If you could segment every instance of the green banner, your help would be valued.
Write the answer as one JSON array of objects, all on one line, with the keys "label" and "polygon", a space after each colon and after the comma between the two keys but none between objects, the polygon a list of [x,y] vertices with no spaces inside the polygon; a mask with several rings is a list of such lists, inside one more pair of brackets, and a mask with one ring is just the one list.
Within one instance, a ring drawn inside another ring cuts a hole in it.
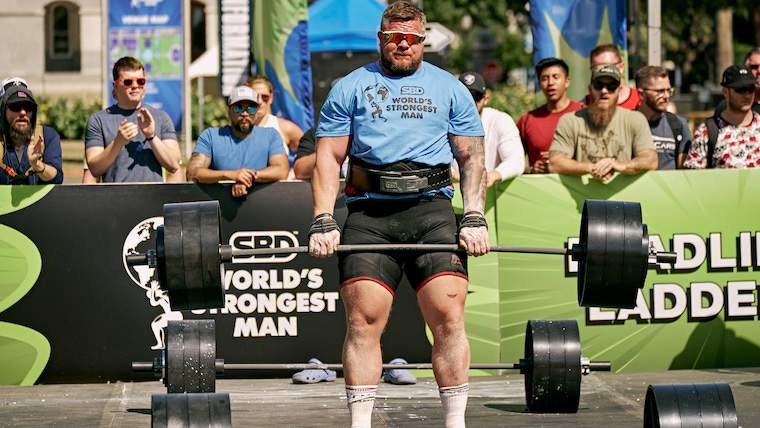
[{"label": "green banner", "polygon": [[[528,319],[575,319],[579,323],[583,355],[593,360],[610,360],[614,371],[639,371],[760,366],[760,327],[758,323],[757,288],[760,251],[756,233],[759,228],[760,196],[760,170],[711,170],[652,172],[637,176],[618,175],[608,183],[586,178],[552,175],[524,176],[499,185],[495,208],[497,244],[545,247],[568,247],[578,238],[582,210],[585,199],[598,199],[640,202],[650,238],[658,250],[676,251],[679,257],[673,265],[663,264],[649,270],[645,286],[640,292],[636,308],[629,310],[582,308],[577,305],[577,266],[566,256],[501,253],[498,257],[499,307],[498,312],[501,361],[516,362],[523,356],[525,325]],[[471,281],[479,282],[479,272],[471,271]],[[468,317],[481,318],[483,314],[468,312]],[[490,278],[492,273],[487,269],[483,276]]]}]

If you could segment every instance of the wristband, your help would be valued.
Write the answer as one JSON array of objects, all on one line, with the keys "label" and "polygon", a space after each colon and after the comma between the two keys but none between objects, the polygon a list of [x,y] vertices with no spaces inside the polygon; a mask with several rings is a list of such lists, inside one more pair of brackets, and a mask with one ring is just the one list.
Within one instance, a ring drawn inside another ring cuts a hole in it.
[{"label": "wristband", "polygon": [[465,213],[460,224],[459,230],[468,227],[488,227],[487,223],[483,215],[476,211],[471,211],[466,213]]},{"label": "wristband", "polygon": [[332,215],[328,213],[323,213],[314,218],[310,226],[309,232],[309,236],[316,233],[327,233],[334,230],[340,230],[338,224]]},{"label": "wristband", "polygon": [[146,142],[152,141],[155,137],[155,133],[154,135],[150,137],[145,139]]},{"label": "wristband", "polygon": [[43,169],[40,171],[35,171],[35,174],[39,175],[40,174],[44,172],[46,168],[47,164],[43,162]]}]

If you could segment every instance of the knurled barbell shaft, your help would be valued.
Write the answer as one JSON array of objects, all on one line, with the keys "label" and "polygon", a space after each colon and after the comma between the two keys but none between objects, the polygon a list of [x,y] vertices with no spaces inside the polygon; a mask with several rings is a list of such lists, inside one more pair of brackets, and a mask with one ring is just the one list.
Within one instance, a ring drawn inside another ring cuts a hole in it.
[{"label": "knurled barbell shaft", "polygon": [[[457,244],[355,244],[351,245],[338,245],[337,252],[363,252],[386,251],[418,251],[422,252],[445,251],[466,251]],[[264,248],[252,249],[231,249],[232,256],[237,257],[241,257],[259,255],[301,253],[309,253],[309,246],[300,246],[298,247]],[[553,254],[566,255],[575,251],[562,248],[549,248],[517,246],[501,246],[495,245],[489,247],[491,252],[507,252]]]},{"label": "knurled barbell shaft", "polygon": [[[322,370],[343,370],[343,365],[339,364],[279,363],[274,363],[270,364],[264,363],[245,364],[223,363],[224,370],[305,370],[309,369]],[[477,369],[483,370],[492,369],[507,370],[516,369],[523,369],[526,364],[518,363],[470,363],[469,368],[474,370]],[[406,364],[383,364],[382,369],[432,369],[432,363],[408,363]],[[588,368],[592,371],[610,371],[611,366],[609,361],[591,361]],[[148,362],[132,362],[132,371],[153,371],[154,367],[154,363]]]}]

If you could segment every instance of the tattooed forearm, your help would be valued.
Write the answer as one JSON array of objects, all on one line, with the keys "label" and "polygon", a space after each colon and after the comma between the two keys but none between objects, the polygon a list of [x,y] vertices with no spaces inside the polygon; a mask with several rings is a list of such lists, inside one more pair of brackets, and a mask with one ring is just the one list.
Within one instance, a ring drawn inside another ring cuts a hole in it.
[{"label": "tattooed forearm", "polygon": [[484,212],[487,184],[486,175],[485,160],[484,141],[483,137],[472,137],[456,136],[454,139],[457,150],[461,176],[460,188],[463,198],[465,212],[472,211]]},{"label": "tattooed forearm", "polygon": [[207,168],[210,164],[210,158],[207,156],[196,152],[191,155],[190,161],[189,159],[186,173],[186,177],[187,181],[192,182],[198,183],[197,174],[198,176],[198,171],[202,168]]}]

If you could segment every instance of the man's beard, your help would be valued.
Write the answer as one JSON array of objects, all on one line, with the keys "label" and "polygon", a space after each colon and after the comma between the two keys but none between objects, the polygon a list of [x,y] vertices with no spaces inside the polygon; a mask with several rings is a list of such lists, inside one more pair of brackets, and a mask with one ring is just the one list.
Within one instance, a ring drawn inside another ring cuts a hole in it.
[{"label": "man's beard", "polygon": [[252,126],[249,122],[244,122],[246,121],[239,120],[239,121],[233,124],[233,128],[238,131],[242,133],[247,134],[251,132]]},{"label": "man's beard", "polygon": [[381,51],[381,64],[385,69],[390,71],[392,75],[397,76],[408,76],[414,73],[419,67],[421,63],[422,59],[422,54],[418,59],[414,61],[407,67],[401,67],[395,63],[388,57],[386,57]]},{"label": "man's beard", "polygon": [[605,107],[602,107],[592,100],[592,102],[588,108],[588,116],[590,121],[594,126],[601,127],[607,126],[610,122],[615,112],[617,107],[616,103],[612,103]]},{"label": "man's beard", "polygon": [[26,122],[26,126],[24,130],[18,128],[17,122],[15,122],[9,127],[9,131],[12,141],[23,141],[24,143],[30,140],[33,132],[30,122]]},{"label": "man's beard", "polygon": [[652,98],[647,96],[643,98],[648,107],[652,109],[653,111],[662,113],[663,112],[667,111],[667,103],[664,103],[664,107],[661,107],[658,103],[656,98]]}]

